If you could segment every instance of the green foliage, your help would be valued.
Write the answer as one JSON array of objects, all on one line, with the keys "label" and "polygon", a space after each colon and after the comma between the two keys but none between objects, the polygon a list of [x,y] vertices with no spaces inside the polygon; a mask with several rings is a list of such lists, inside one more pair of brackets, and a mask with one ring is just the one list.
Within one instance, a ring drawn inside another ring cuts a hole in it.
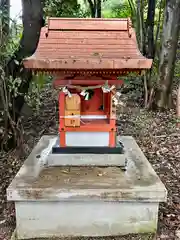
[{"label": "green foliage", "polygon": [[10,58],[12,55],[16,50],[19,46],[19,42],[22,35],[22,30],[23,32],[22,26],[17,24],[14,22],[13,22],[9,30],[9,34],[2,34],[0,38],[0,60],[1,58],[0,64],[4,66],[6,59]]},{"label": "green foliage", "polygon": [[57,17],[84,17],[86,16],[86,12],[85,12],[81,9],[81,5],[79,4],[78,4],[77,0],[61,0],[63,1],[55,0],[46,0],[45,3],[44,11],[46,16]]},{"label": "green foliage", "polygon": [[174,81],[176,85],[177,83],[180,84],[180,61],[179,59],[176,63],[175,68],[175,74],[174,72],[175,79],[174,80],[176,81]]},{"label": "green foliage", "polygon": [[10,94],[11,92],[11,96],[16,97],[19,95],[21,94],[18,92],[18,88],[19,88],[22,82],[22,79],[21,78],[17,78],[13,79],[11,75],[8,79],[7,85],[8,91]]},{"label": "green foliage", "polygon": [[125,1],[125,2],[119,4],[115,6],[110,9],[107,9],[103,11],[103,16],[107,18],[126,18],[131,16],[132,14],[131,9],[128,3],[128,2]]},{"label": "green foliage", "polygon": [[106,18],[126,18],[131,16],[131,10],[129,6],[125,3],[126,4],[122,4],[117,7],[119,8],[114,8],[110,10],[106,10],[103,12],[103,16]]},{"label": "green foliage", "polygon": [[[19,46],[19,41],[21,36],[22,28],[14,22],[7,18],[8,14],[5,12],[1,12],[0,21],[0,78],[0,144],[1,142],[0,148],[6,146],[8,140],[13,136],[15,140],[20,139],[21,132],[19,124],[20,123],[15,121],[15,114],[16,110],[14,104],[14,99],[20,95],[18,90],[20,85],[22,81],[19,77],[14,79],[12,76],[7,76],[5,72],[5,67],[8,60],[10,59],[14,52]],[[2,14],[6,14],[6,17],[3,17]]]},{"label": "green foliage", "polygon": [[41,100],[41,92],[45,84],[49,83],[51,79],[51,77],[42,73],[37,73],[39,74],[33,75],[32,81],[30,85],[28,94],[25,97],[26,101],[30,107],[31,107],[37,111],[38,112],[42,103]]}]

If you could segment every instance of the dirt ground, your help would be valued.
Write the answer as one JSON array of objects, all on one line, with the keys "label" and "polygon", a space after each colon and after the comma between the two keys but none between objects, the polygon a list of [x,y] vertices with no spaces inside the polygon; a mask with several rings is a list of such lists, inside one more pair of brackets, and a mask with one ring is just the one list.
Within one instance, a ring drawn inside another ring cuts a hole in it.
[{"label": "dirt ground", "polygon": [[[155,237],[149,234],[141,235],[135,235],[112,238],[99,238],[97,239],[132,240],[140,240],[161,239],[176,240],[180,239],[180,130],[176,128],[174,111],[170,111],[162,113],[156,112],[148,112],[139,107],[135,104],[132,104],[118,111],[118,119],[117,124],[120,133],[124,135],[132,135],[137,141],[139,145],[166,187],[168,191],[168,202],[160,204],[158,231]],[[52,91],[47,88],[42,92],[42,105],[40,110],[38,113],[34,111],[31,117],[24,116],[23,123],[24,132],[23,137],[24,138],[21,150],[14,150],[6,154],[1,153],[0,168],[1,183],[0,186],[0,240],[9,240],[12,233],[15,227],[15,213],[13,203],[7,203],[6,198],[6,189],[9,184],[19,169],[23,162],[42,135],[47,134],[57,134],[58,122],[57,116],[58,112],[57,107],[57,102]]]}]

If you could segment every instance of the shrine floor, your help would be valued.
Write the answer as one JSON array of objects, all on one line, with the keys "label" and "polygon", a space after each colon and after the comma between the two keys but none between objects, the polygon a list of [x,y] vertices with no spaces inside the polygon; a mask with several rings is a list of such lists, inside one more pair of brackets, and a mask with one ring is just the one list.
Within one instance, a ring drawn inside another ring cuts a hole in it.
[{"label": "shrine floor", "polygon": [[[170,111],[162,113],[147,112],[134,103],[134,99],[131,103],[131,97],[128,98],[130,103],[125,109],[119,110],[119,120],[116,122],[121,133],[134,136],[141,148],[167,188],[168,190],[168,202],[160,205],[158,229],[156,236],[153,234],[139,234],[113,237],[91,238],[75,238],[75,240],[106,240],[147,240],[164,239],[171,240],[178,239],[178,230],[180,225],[179,212],[180,191],[179,171],[180,167],[178,159],[179,159],[180,145],[180,133],[173,122],[174,112]],[[56,134],[57,130],[57,119],[55,115],[56,110],[55,106],[56,102],[51,86],[46,88],[41,94],[43,104],[40,108],[40,112],[30,112],[28,119],[26,116],[23,122],[24,131],[23,152],[18,150],[2,155],[0,169],[1,178],[0,193],[0,239],[9,240],[15,227],[15,223],[14,214],[15,216],[14,206],[11,202],[7,203],[5,191],[7,187],[23,163],[25,159],[29,154],[34,146],[42,135],[43,134]]]}]

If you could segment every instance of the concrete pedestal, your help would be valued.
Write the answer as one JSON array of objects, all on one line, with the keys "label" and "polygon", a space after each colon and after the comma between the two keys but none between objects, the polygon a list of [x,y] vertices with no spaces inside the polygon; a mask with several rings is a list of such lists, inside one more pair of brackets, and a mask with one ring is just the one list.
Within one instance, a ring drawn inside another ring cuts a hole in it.
[{"label": "concrete pedestal", "polygon": [[[163,184],[132,137],[120,137],[125,147],[125,154],[119,156],[119,161],[125,158],[127,162],[126,172],[121,169],[118,164],[118,156],[114,157],[105,155],[104,156],[89,156],[60,155],[58,165],[58,155],[54,161],[51,152],[52,146],[56,145],[57,137],[48,136],[44,136],[39,142],[30,155],[12,182],[7,191],[7,196],[9,201],[15,201],[16,211],[16,230],[18,239],[39,238],[49,238],[65,236],[112,236],[124,234],[135,233],[155,232],[157,228],[158,212],[159,202],[166,202],[167,192]],[[85,160],[88,157],[90,161]],[[98,165],[98,157],[100,162]]]}]

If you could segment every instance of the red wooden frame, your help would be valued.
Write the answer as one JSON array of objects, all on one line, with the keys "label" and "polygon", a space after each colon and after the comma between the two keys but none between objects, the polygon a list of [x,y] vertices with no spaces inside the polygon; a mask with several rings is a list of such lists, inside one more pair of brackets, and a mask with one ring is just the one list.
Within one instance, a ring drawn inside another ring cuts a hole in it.
[{"label": "red wooden frame", "polygon": [[[116,115],[112,113],[113,109],[112,108],[112,98],[114,94],[113,92],[107,93],[103,93],[101,89],[94,89],[96,96],[87,102],[82,98],[82,103],[81,116],[86,115],[106,115],[108,119],[92,120],[82,120],[86,124],[81,124],[80,127],[66,127],[64,118],[65,114],[65,94],[61,91],[59,94],[59,122],[60,144],[61,148],[66,146],[66,133],[69,132],[109,132],[109,147],[115,147],[116,143]],[[86,79],[75,79],[70,80],[62,79],[57,79],[53,82],[55,87],[67,85],[67,83],[72,84],[69,86],[78,85],[99,85],[104,84],[107,80],[97,79],[92,80]],[[97,110],[97,106],[99,102],[97,95],[101,95],[99,94],[103,94],[104,98],[104,107],[103,111]],[[112,85],[114,83],[120,85],[124,82],[121,80],[110,79],[108,82],[109,85]],[[76,93],[80,93],[80,90],[75,88],[71,88],[69,92]],[[85,110],[89,101],[91,101],[89,104],[91,105],[90,110]]]},{"label": "red wooden frame", "polygon": [[[62,92],[60,92],[59,97],[59,124],[60,142],[60,146],[64,147],[66,146],[66,142],[65,138],[66,136],[66,132],[76,132],[74,131],[83,132],[109,132],[109,145],[110,147],[114,147],[115,145],[116,128],[115,123],[116,125],[116,120],[114,119],[109,119],[110,115],[111,114],[107,112],[107,117],[108,119],[95,120],[91,120],[91,123],[89,123],[89,120],[83,120],[83,122],[87,123],[87,125],[81,124],[81,126],[79,127],[66,127],[64,118],[63,118],[65,110],[65,94]],[[108,104],[105,109],[104,113],[105,115],[108,108]],[[99,112],[94,112],[92,115],[92,112],[91,111],[92,116],[93,114],[100,115]],[[107,95],[108,99],[110,96],[108,93]],[[106,102],[109,104],[110,101]],[[83,114],[82,112],[83,115],[88,114],[88,113]]]}]

